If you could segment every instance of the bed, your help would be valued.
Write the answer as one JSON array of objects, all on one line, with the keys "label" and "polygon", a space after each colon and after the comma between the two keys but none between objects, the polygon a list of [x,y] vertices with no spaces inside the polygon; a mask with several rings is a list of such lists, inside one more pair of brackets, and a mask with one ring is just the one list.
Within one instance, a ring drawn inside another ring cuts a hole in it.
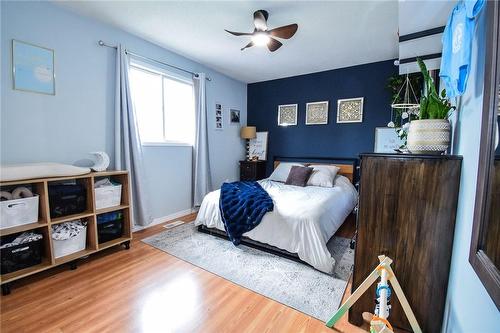
[{"label": "bed", "polygon": [[[244,234],[245,240],[243,244],[248,245],[291,258],[297,257],[302,261],[325,273],[332,274],[335,266],[335,261],[328,250],[326,244],[353,210],[357,203],[357,193],[352,183],[354,179],[355,159],[347,163],[316,162],[317,158],[314,162],[299,161],[304,165],[317,164],[334,165],[340,168],[333,187],[329,188],[315,186],[297,187],[266,179],[259,181],[260,185],[272,197],[274,204],[274,210],[265,215],[259,225],[252,230]],[[201,231],[224,237],[225,231],[219,209],[220,189],[206,194],[199,211],[195,223]],[[283,161],[278,159],[273,162],[275,168]]]}]

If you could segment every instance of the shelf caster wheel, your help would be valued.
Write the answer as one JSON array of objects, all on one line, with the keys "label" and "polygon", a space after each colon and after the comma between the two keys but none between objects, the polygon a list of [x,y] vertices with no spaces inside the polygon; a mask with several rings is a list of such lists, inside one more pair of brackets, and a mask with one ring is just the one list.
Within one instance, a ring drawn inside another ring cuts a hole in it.
[{"label": "shelf caster wheel", "polygon": [[127,241],[122,244],[124,245],[126,250],[129,250],[130,248],[130,241]]},{"label": "shelf caster wheel", "polygon": [[356,242],[357,235],[357,231],[354,236],[351,238],[350,243],[350,249],[353,249],[354,251]]},{"label": "shelf caster wheel", "polygon": [[2,295],[5,296],[10,294],[11,293],[10,284],[11,283],[4,283],[6,284],[2,284]]},{"label": "shelf caster wheel", "polygon": [[77,263],[76,261],[72,261],[71,263],[70,261],[70,270],[76,270],[77,268]]}]

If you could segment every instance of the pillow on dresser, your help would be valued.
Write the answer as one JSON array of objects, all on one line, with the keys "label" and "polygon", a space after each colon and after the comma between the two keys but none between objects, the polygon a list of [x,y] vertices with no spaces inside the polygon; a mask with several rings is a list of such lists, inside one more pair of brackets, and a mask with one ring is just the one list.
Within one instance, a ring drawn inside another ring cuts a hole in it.
[{"label": "pillow on dresser", "polygon": [[310,165],[309,167],[313,168],[312,174],[307,182],[307,186],[331,187],[335,186],[334,185],[334,180],[340,168],[335,166],[327,165]]},{"label": "pillow on dresser", "polygon": [[294,166],[303,166],[305,165],[299,163],[281,162],[276,168],[270,176],[269,179],[270,180],[281,182],[286,182],[288,176],[293,165]]},{"label": "pillow on dresser", "polygon": [[289,174],[286,180],[285,184],[290,185],[300,186],[302,187],[306,186],[308,180],[314,168],[302,166],[292,166],[290,170]]}]

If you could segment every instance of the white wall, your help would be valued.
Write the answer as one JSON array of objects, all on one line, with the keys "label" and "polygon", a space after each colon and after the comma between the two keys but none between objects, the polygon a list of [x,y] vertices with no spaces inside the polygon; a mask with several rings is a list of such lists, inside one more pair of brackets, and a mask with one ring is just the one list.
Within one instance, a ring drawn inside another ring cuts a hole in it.
[{"label": "white wall", "polygon": [[[399,35],[401,36],[435,28],[445,26],[449,15],[456,4],[456,0],[439,1],[431,0],[422,0],[416,1],[398,0],[398,21]],[[440,53],[442,49],[441,41],[443,34],[441,33],[399,43],[399,59],[404,59],[431,54]],[[402,74],[419,72],[419,68],[416,62],[413,62],[399,65],[399,73]],[[429,70],[440,68],[441,58],[429,59],[425,61],[426,65]]]},{"label": "white wall", "polygon": [[455,153],[463,156],[462,171],[452,259],[444,322],[443,331],[453,333],[467,333],[471,332],[484,333],[500,332],[500,313],[468,261],[471,239],[477,177],[483,96],[485,63],[485,25],[486,13],[484,9],[480,16],[472,47],[472,65],[466,92],[461,98],[458,110],[459,118],[456,131]]},{"label": "white wall", "polygon": [[[236,180],[238,176],[237,161],[244,157],[244,145],[239,136],[239,126],[231,126],[225,113],[225,131],[215,131],[213,121],[215,100],[226,106],[241,109],[242,123],[246,124],[246,84],[235,80],[130,34],[92,19],[80,16],[47,2],[15,2],[1,1],[1,102],[0,117],[1,127],[0,160],[2,164],[43,161],[85,164],[90,151],[105,151],[113,157],[114,68],[115,50],[97,46],[97,40],[102,39],[111,44],[123,43],[129,50],[196,72],[204,72],[213,79],[207,83],[210,155],[214,186],[218,187],[225,179]],[[147,172],[153,217],[160,217],[191,208],[191,147],[144,147],[144,162]],[[50,96],[13,90],[11,70],[11,39],[16,39],[55,49],[56,95]]]}]

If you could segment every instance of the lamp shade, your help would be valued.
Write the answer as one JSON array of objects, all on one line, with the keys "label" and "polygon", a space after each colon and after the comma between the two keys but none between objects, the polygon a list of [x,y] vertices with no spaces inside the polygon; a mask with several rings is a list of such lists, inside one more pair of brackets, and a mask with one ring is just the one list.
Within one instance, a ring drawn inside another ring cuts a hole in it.
[{"label": "lamp shade", "polygon": [[240,135],[242,139],[252,139],[256,137],[256,127],[254,126],[244,126],[246,127],[242,127],[240,131]]}]

